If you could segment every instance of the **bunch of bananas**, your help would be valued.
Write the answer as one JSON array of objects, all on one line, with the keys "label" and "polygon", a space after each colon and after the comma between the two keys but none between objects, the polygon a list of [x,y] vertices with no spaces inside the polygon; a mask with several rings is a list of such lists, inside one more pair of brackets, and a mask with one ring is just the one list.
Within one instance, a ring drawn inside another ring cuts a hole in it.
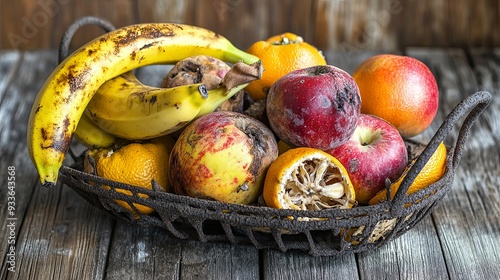
[{"label": "bunch of bananas", "polygon": [[[209,30],[184,24],[155,23],[133,25],[113,30],[91,41],[74,52],[58,65],[45,82],[34,101],[29,120],[27,133],[29,154],[39,174],[41,184],[46,187],[54,186],[57,182],[58,174],[72,139],[73,135],[89,147],[108,147],[120,139],[138,140],[149,139],[168,134],[178,130],[197,117],[214,111],[218,106],[245,87],[250,81],[261,78],[262,70],[260,59],[237,48],[227,39]],[[168,88],[156,88],[142,84],[131,71],[137,68],[154,64],[172,64],[195,55],[207,55],[234,64],[224,77],[220,86],[211,89],[202,84],[194,84]]]}]

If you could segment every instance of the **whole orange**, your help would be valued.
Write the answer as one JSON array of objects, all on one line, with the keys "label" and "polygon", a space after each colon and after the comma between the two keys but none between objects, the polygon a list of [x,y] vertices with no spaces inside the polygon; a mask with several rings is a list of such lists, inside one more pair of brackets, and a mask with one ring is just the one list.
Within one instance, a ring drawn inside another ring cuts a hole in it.
[{"label": "whole orange", "polygon": [[[153,178],[159,185],[161,190],[166,191],[170,191],[170,183],[168,179],[169,166],[168,159],[171,151],[174,145],[174,140],[169,136],[163,136],[144,143],[129,143],[118,148],[87,150],[87,156],[92,157],[95,162],[95,167],[90,166],[88,159],[85,162],[85,171],[99,176],[108,179],[124,183],[151,190],[153,187],[152,182]],[[140,214],[151,214],[154,210],[147,206],[134,203],[134,206]],[[128,202],[120,200],[115,200],[117,204],[131,212],[137,218],[139,217]],[[117,192],[132,196],[133,194],[128,190],[116,188]],[[148,198],[148,194],[138,193],[138,197]],[[103,188],[109,190],[110,186],[103,186]]]},{"label": "whole orange", "polygon": [[261,59],[264,70],[260,79],[251,82],[245,89],[254,100],[261,100],[265,99],[270,88],[278,79],[295,70],[317,65],[326,65],[326,61],[322,53],[315,47],[304,41],[303,38],[292,33],[287,32],[282,34],[273,36],[264,41],[258,41],[251,45],[247,50],[247,52],[256,56]]},{"label": "whole orange", "polygon": [[372,56],[362,63],[352,75],[359,87],[362,102],[361,113],[375,115],[384,119],[396,127],[403,137],[407,138],[415,136],[424,131],[432,122],[437,112],[439,96],[436,79],[428,67],[422,62],[414,58],[407,56],[387,54]]},{"label": "whole orange", "polygon": [[[442,141],[434,153],[429,159],[407,190],[407,195],[414,193],[427,187],[441,179],[446,171],[447,148]],[[397,181],[390,185],[390,191],[391,199],[393,199],[407,173],[416,160],[413,161],[406,169]],[[387,189],[384,189],[369,200],[369,205],[377,204],[387,199]]]}]

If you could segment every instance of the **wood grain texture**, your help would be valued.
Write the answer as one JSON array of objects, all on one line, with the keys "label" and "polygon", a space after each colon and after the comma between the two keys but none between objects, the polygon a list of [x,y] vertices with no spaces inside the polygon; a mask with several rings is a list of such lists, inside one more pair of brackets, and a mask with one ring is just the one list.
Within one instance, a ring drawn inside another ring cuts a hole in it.
[{"label": "wood grain texture", "polygon": [[[27,123],[34,89],[39,86],[41,81],[46,77],[44,71],[40,71],[40,67],[37,67],[39,55],[31,55],[15,52],[1,53],[0,68],[2,72],[0,80],[0,193],[0,223],[4,226],[0,227],[0,235],[2,239],[0,246],[0,260],[2,264],[0,274],[2,279],[7,275],[6,254],[11,245],[19,248],[18,244],[9,244],[6,237],[11,236],[11,229],[6,226],[15,223],[15,238],[19,236],[26,212],[32,196],[37,174],[30,161],[27,153],[25,128]],[[8,198],[8,180],[7,171],[9,166],[13,166],[15,170],[14,208],[12,217],[7,206]],[[8,219],[13,217],[15,220]]]},{"label": "wood grain texture", "polygon": [[108,255],[108,262],[106,270],[106,279],[170,279],[179,279],[180,260],[181,252],[181,243],[171,237],[163,230],[152,228],[145,228],[133,226],[122,221],[118,221],[115,226],[112,241]]},{"label": "wood grain texture", "polygon": [[104,270],[113,226],[113,220],[92,206],[67,187],[58,185],[57,189],[49,190],[38,187],[35,191],[34,197],[31,201],[19,237],[20,241],[17,246],[18,268],[17,272],[12,279],[102,279]]},{"label": "wood grain texture", "polygon": [[181,279],[217,280],[220,279],[258,279],[260,270],[259,265],[259,251],[255,248],[248,245],[234,245],[226,243],[202,243],[198,241],[182,241],[182,251],[179,275]]},{"label": "wood grain texture", "polygon": [[[500,220],[499,216],[500,192],[498,188],[500,163],[498,142],[494,140],[490,125],[484,125],[494,118],[498,119],[500,107],[495,101],[482,115],[471,131],[461,163],[455,175],[453,187],[432,215],[439,237],[449,275],[453,279],[496,279],[500,274],[500,267],[491,265],[490,261],[500,262],[500,255],[496,249],[500,238]],[[463,66],[467,65],[465,53],[457,52],[446,53],[442,51],[409,51],[408,54],[426,61],[438,78],[441,96],[447,99],[439,109],[449,112],[452,106],[470,94],[466,89],[481,89],[482,85],[478,83],[473,71],[469,68]],[[452,139],[456,139],[458,131],[454,130],[452,134]],[[491,93],[498,96],[498,87]],[[496,76],[495,69],[490,69],[490,73]]]},{"label": "wood grain texture", "polygon": [[269,280],[308,279],[359,279],[356,267],[356,262],[355,255],[351,254],[339,257],[313,257],[305,255],[301,252],[291,251],[285,253],[273,251],[263,251],[263,279]]},{"label": "wood grain texture", "polygon": [[393,241],[375,251],[366,252],[360,253],[357,258],[361,279],[371,279],[375,280],[380,279],[429,279],[429,275],[437,275],[446,276],[447,273],[445,260],[440,249],[440,243],[435,231],[431,217],[427,217],[412,229]]},{"label": "wood grain texture", "polygon": [[[252,43],[276,34],[288,31],[299,34],[307,41],[322,49],[398,50],[409,46],[432,47],[500,47],[500,34],[495,28],[500,25],[500,2],[493,0],[422,0],[418,1],[406,0],[278,0],[274,1],[260,0],[95,0],[86,1],[66,0],[28,0],[16,1],[0,0],[0,48],[29,49],[56,48],[60,38],[66,28],[77,18],[89,15],[105,17],[118,27],[141,22],[179,22],[198,25],[211,29],[229,38],[237,47],[246,48]],[[88,28],[74,43],[78,46],[101,34],[98,29]]]}]

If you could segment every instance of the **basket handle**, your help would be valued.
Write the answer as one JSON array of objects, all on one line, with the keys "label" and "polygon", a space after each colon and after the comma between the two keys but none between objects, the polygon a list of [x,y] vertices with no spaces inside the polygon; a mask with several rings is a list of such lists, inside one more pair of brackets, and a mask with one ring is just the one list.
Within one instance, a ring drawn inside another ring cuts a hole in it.
[{"label": "basket handle", "polygon": [[78,19],[73,22],[64,33],[59,44],[58,63],[60,63],[68,56],[69,52],[69,46],[73,38],[75,33],[82,27],[86,25],[96,25],[102,29],[107,33],[116,29],[115,26],[108,21],[107,20],[92,16],[86,16]]},{"label": "basket handle", "polygon": [[467,114],[467,115],[460,129],[454,148],[452,162],[452,172],[454,173],[460,162],[462,153],[465,146],[466,140],[470,133],[470,130],[473,124],[479,116],[492,101],[492,96],[489,92],[483,91],[479,91],[472,94],[462,101],[451,111],[422,152],[408,171],[393,199],[393,208],[399,208],[404,207],[404,198],[410,186],[439,145],[446,137],[453,128],[455,124]]}]

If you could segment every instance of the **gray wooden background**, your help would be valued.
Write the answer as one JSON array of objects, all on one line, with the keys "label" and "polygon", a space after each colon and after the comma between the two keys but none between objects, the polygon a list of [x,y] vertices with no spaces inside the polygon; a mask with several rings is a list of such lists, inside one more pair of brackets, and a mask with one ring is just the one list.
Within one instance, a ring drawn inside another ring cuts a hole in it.
[{"label": "gray wooden background", "polygon": [[[45,49],[56,48],[64,29],[74,20],[82,16],[91,15],[107,18],[117,26],[121,26],[142,22],[181,22],[209,28],[227,37],[238,47],[246,48],[255,41],[286,31],[297,33],[319,48],[353,52],[363,50],[398,50],[410,46],[431,47],[488,48],[500,46],[500,1],[496,0],[272,0],[87,0],[22,0],[16,1],[0,0],[0,49]],[[93,26],[79,31],[78,40],[73,44],[80,45],[100,34],[100,30]]]}]

